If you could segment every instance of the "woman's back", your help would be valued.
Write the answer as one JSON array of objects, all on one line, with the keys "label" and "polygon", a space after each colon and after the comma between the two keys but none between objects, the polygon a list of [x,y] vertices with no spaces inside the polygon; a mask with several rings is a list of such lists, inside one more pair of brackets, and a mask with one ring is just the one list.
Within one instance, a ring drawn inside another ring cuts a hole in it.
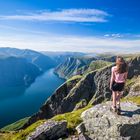
[{"label": "woman's back", "polygon": [[115,82],[120,83],[124,83],[126,79],[126,76],[127,72],[122,73],[118,73],[117,70],[117,66],[113,66],[115,67],[112,67],[112,73],[114,76],[114,78]]}]

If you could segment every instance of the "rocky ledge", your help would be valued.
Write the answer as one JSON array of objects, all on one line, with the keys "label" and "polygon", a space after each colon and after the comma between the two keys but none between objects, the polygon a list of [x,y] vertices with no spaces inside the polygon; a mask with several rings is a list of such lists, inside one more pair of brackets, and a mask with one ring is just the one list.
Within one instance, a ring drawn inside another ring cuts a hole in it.
[{"label": "rocky ledge", "polygon": [[26,140],[57,140],[59,138],[67,135],[67,122],[65,121],[58,121],[60,122],[56,121],[50,120],[43,123],[43,124],[36,128],[36,130],[29,135]]},{"label": "rocky ledge", "polygon": [[110,102],[103,103],[95,106],[85,111],[81,114],[81,119],[82,117],[83,121],[79,126],[77,126],[78,133],[81,135],[82,134],[87,136],[89,137],[85,139],[104,140],[139,140],[140,138],[140,107],[139,107],[135,104],[131,102],[125,102],[121,103],[122,111],[121,110],[121,115],[117,115],[117,114],[110,111],[111,102],[109,101]]}]

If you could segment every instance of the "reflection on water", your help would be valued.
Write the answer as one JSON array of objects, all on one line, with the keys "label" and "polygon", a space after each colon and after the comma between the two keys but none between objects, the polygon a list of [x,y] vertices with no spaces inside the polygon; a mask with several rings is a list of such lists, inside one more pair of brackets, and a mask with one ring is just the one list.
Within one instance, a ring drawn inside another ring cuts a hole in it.
[{"label": "reflection on water", "polygon": [[26,89],[23,87],[8,87],[7,89],[5,88],[0,88],[0,127],[16,121],[22,118],[29,116],[38,111],[40,107],[46,100],[54,91],[54,90],[64,82],[64,80],[60,78],[56,75],[53,72],[54,69],[47,70],[44,74],[37,78],[35,82],[29,87]]}]

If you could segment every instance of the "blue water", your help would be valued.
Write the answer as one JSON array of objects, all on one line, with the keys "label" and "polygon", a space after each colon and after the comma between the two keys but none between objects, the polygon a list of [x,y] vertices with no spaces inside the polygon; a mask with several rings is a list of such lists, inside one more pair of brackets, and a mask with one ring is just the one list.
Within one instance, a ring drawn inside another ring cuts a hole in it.
[{"label": "blue water", "polygon": [[47,71],[42,75],[38,77],[35,81],[29,88],[25,89],[25,87],[11,87],[1,88],[0,91],[0,128],[6,125],[14,122],[18,120],[31,115],[38,111],[41,106],[46,100],[55,90],[57,88],[63,83],[64,83],[64,80],[60,78],[56,75],[53,72],[54,69],[50,69]]}]

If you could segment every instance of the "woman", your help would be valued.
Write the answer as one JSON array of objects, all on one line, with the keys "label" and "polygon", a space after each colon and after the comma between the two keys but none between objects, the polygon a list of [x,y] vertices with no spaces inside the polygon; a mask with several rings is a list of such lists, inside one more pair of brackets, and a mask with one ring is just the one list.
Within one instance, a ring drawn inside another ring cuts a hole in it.
[{"label": "woman", "polygon": [[115,112],[117,112],[117,114],[120,114],[121,109],[120,106],[120,98],[122,94],[124,87],[127,77],[128,71],[128,67],[124,59],[122,58],[124,57],[118,56],[116,59],[116,66],[112,67],[111,72],[110,88],[112,90],[113,102],[111,109],[112,110]]}]

